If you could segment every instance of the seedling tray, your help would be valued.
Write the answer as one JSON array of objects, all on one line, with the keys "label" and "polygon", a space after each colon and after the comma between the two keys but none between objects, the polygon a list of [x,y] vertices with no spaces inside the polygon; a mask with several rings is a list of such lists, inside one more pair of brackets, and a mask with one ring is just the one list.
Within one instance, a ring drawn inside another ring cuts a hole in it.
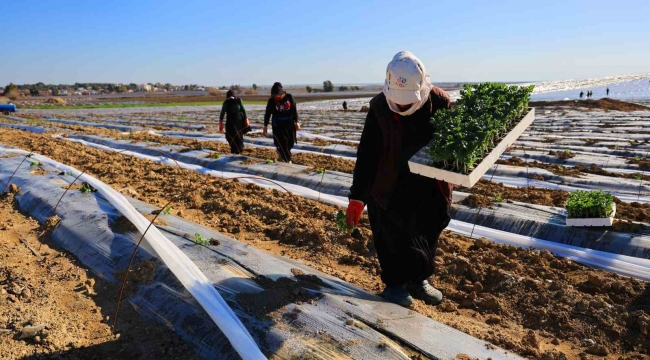
[{"label": "seedling tray", "polygon": [[614,203],[612,207],[613,211],[611,216],[607,218],[566,218],[566,226],[573,227],[605,227],[612,226],[615,217],[616,211],[616,204]]},{"label": "seedling tray", "polygon": [[481,178],[496,162],[504,151],[513,144],[534,120],[536,109],[532,108],[519,122],[495,147],[469,174],[464,174],[451,171],[445,170],[432,166],[433,162],[427,152],[428,146],[423,148],[409,160],[410,172],[432,178],[467,187],[471,187],[478,182]]}]

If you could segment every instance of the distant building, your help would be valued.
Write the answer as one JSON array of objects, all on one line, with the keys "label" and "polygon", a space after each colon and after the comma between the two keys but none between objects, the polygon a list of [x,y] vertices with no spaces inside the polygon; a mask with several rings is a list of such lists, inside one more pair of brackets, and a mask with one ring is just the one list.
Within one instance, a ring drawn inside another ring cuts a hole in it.
[{"label": "distant building", "polygon": [[47,96],[51,96],[51,91],[49,90],[39,90],[38,92],[40,97]]},{"label": "distant building", "polygon": [[151,92],[152,90],[152,86],[148,84],[139,84],[138,87],[137,91],[142,92]]},{"label": "distant building", "polygon": [[64,89],[63,90],[59,90],[59,95],[62,96],[68,96],[68,90]]}]

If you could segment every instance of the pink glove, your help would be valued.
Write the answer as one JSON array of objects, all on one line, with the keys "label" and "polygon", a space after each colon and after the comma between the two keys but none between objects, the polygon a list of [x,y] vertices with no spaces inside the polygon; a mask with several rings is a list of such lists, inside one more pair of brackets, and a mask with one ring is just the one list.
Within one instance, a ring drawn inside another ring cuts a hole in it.
[{"label": "pink glove", "polygon": [[364,203],[358,200],[350,200],[347,210],[346,215],[347,215],[346,224],[351,227],[355,227],[359,224],[361,216],[363,212],[365,205]]},{"label": "pink glove", "polygon": [[223,122],[219,122],[219,132],[223,132],[224,128],[223,126]]}]

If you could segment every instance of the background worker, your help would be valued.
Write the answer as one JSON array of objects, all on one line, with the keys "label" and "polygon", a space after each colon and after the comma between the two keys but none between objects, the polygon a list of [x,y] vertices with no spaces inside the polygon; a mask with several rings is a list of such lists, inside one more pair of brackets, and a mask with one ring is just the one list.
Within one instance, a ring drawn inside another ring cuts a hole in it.
[{"label": "background worker", "polygon": [[271,93],[271,98],[268,100],[264,118],[264,123],[263,134],[268,136],[268,124],[272,120],[272,128],[275,145],[279,155],[280,161],[291,163],[291,151],[296,141],[296,131],[300,130],[300,126],[295,102],[291,94],[286,93],[283,89],[281,83],[277,82],[272,86]]},{"label": "background worker", "polygon": [[410,52],[402,51],[395,55],[392,61],[388,64],[383,92],[372,98],[359,145],[347,212],[347,224],[354,227],[359,223],[365,204],[368,208],[368,215],[381,270],[381,278],[386,286],[381,296],[390,301],[407,307],[411,305],[414,297],[432,305],[438,304],[443,298],[442,294],[427,281],[434,272],[434,259],[440,234],[450,221],[449,210],[452,192],[451,184],[411,173],[408,164],[410,158],[431,141],[435,130],[429,119],[434,111],[451,107],[449,95],[441,89],[432,85],[422,62]]},{"label": "background worker", "polygon": [[243,135],[250,131],[249,123],[243,103],[241,99],[235,96],[235,93],[231,90],[229,90],[226,95],[226,99],[223,104],[221,109],[219,125],[219,133],[224,131],[223,119],[225,114],[226,118],[226,124],[225,128],[226,132],[225,136],[233,154],[240,154],[244,148]]}]

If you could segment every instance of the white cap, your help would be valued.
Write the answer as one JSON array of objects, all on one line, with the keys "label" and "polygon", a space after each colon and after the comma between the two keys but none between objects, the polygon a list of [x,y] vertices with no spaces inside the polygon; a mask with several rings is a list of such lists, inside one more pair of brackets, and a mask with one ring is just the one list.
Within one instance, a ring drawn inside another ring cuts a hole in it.
[{"label": "white cap", "polygon": [[426,71],[424,65],[415,55],[408,51],[399,51],[387,66],[384,90],[387,99],[397,104],[404,105],[416,103],[422,101],[423,88],[428,86]]}]

